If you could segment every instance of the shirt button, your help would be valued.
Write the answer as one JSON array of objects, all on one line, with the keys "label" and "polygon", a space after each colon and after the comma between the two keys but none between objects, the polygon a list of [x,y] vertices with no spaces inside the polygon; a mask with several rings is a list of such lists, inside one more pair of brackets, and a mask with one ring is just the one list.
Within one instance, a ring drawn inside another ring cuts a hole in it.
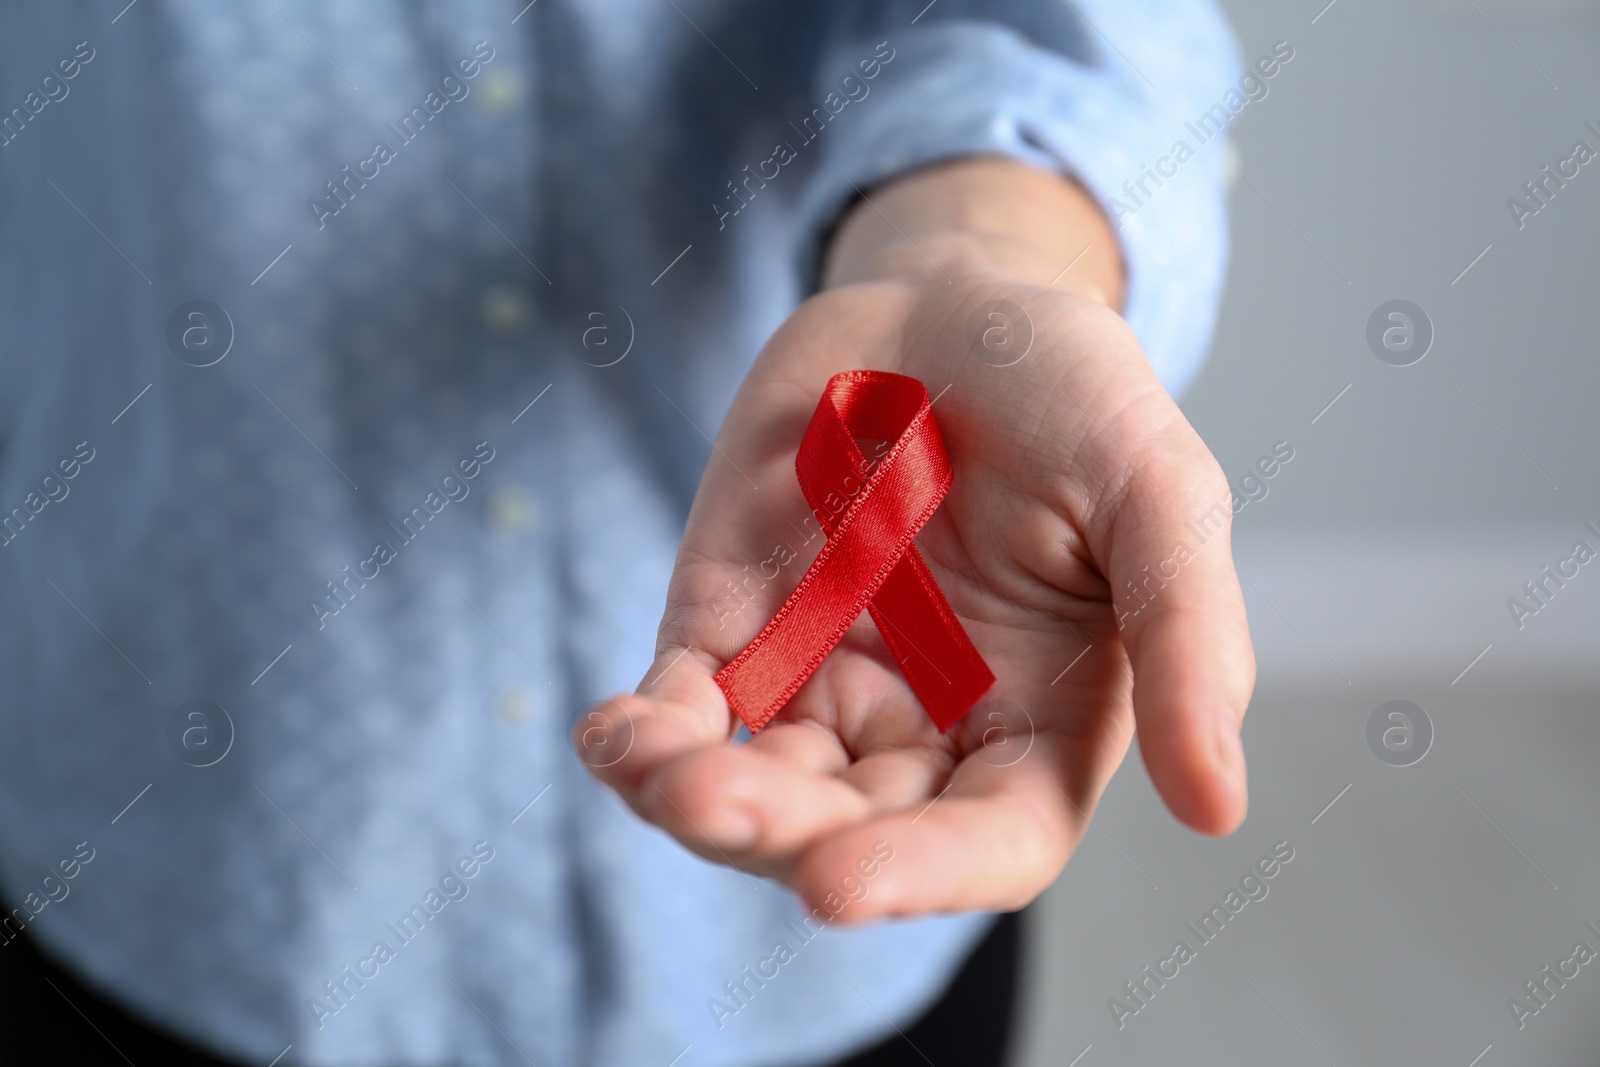
[{"label": "shirt button", "polygon": [[491,530],[501,535],[514,536],[531,531],[538,524],[539,512],[537,500],[525,491],[515,487],[506,487],[495,490],[486,501],[486,520]]},{"label": "shirt button", "polygon": [[514,337],[524,335],[532,328],[535,312],[533,301],[525,290],[518,286],[507,284],[494,284],[483,291],[479,303],[479,319],[485,330],[498,337]]},{"label": "shirt button", "polygon": [[522,725],[534,712],[534,704],[531,694],[524,690],[514,689],[502,692],[495,701],[495,711],[500,720],[508,725]]},{"label": "shirt button", "polygon": [[524,98],[524,86],[521,78],[513,72],[506,70],[486,72],[479,84],[475,96],[479,106],[487,115],[504,116],[519,108]]}]

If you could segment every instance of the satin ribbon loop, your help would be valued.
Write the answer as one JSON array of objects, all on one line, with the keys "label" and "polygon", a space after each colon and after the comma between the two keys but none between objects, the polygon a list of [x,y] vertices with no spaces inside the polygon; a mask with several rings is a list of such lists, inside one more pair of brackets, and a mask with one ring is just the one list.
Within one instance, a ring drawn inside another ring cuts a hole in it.
[{"label": "satin ribbon loop", "polygon": [[[753,732],[763,728],[794,695],[840,641],[862,611],[867,610],[916,696],[942,732],[954,725],[995,681],[913,543],[951,487],[953,472],[925,387],[916,379],[885,372],[851,370],[831,378],[802,438],[796,461],[798,483],[827,539],[799,584],[755,639],[714,677],[736,713]],[[862,451],[857,438],[882,440],[888,446],[874,465]]]}]

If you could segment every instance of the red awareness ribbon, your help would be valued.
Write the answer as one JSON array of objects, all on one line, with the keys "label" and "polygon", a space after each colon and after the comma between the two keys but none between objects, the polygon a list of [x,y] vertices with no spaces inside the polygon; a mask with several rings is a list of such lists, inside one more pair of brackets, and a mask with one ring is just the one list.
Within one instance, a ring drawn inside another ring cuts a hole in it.
[{"label": "red awareness ribbon", "polygon": [[[734,711],[754,733],[764,727],[803,685],[866,608],[913,691],[942,733],[960,720],[995,680],[912,543],[952,486],[953,472],[925,387],[916,379],[882,371],[849,371],[831,377],[803,437],[795,462],[800,486],[827,538],[815,560],[780,609],[748,646],[714,676]],[[857,437],[894,442],[874,470],[856,442]]]}]

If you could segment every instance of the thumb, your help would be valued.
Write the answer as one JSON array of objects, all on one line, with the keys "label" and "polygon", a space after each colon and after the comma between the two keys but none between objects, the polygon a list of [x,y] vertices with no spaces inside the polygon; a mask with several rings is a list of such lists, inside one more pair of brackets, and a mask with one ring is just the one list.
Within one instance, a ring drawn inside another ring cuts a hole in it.
[{"label": "thumb", "polygon": [[1231,832],[1243,819],[1247,805],[1245,765],[1239,733],[1254,682],[1255,666],[1242,595],[1231,555],[1231,491],[1211,455],[1181,417],[1163,441],[1148,451],[1125,490],[1112,518],[1107,568],[1118,622],[1134,671],[1134,706],[1141,751],[1153,782],[1174,814],[1194,829],[1213,834]]}]

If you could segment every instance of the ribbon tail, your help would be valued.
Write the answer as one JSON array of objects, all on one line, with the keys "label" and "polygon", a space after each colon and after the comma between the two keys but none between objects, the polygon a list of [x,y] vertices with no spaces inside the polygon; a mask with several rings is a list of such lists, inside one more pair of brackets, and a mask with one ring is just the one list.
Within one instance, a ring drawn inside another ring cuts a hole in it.
[{"label": "ribbon tail", "polygon": [[914,546],[898,563],[868,608],[885,642],[919,701],[942,734],[960,720],[994,683],[995,679]]}]

